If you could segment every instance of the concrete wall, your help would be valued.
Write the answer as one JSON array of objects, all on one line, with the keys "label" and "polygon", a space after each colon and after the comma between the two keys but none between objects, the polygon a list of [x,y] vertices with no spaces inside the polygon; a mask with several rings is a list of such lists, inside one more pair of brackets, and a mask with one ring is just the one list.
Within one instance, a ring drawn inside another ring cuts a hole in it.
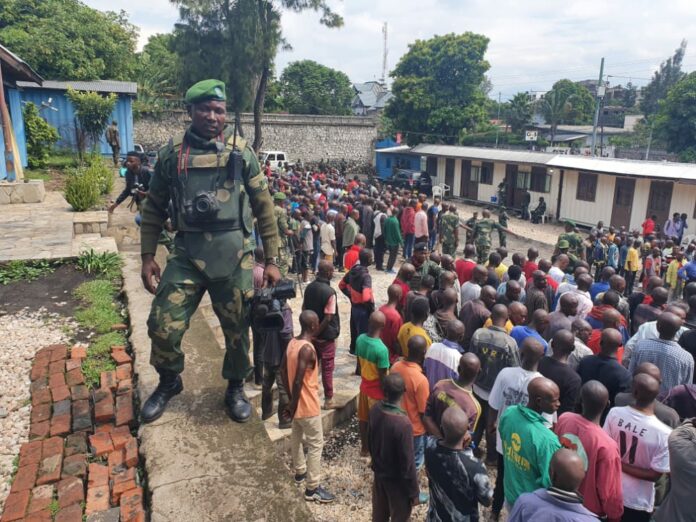
[{"label": "concrete wall", "polygon": [[[262,150],[280,150],[286,152],[291,160],[316,161],[323,159],[342,160],[373,163],[374,145],[377,139],[377,120],[371,118],[351,116],[322,116],[265,114],[263,124],[263,143]],[[146,150],[156,150],[167,142],[171,136],[184,130],[190,121],[187,114],[183,112],[170,112],[158,119],[144,118],[135,122],[135,141],[143,145]],[[254,138],[253,115],[244,113],[241,120],[245,138],[252,143]]]}]

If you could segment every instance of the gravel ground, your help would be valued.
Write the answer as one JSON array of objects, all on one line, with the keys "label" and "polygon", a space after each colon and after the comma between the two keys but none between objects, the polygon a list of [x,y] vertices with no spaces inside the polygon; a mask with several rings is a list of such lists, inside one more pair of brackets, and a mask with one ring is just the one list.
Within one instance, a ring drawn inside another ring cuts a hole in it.
[{"label": "gravel ground", "polygon": [[13,462],[19,453],[19,448],[28,438],[31,406],[30,399],[30,370],[35,353],[44,346],[68,342],[75,325],[69,320],[55,313],[49,313],[44,309],[34,312],[24,310],[13,314],[0,316],[0,513],[11,486],[10,481],[14,466]]}]

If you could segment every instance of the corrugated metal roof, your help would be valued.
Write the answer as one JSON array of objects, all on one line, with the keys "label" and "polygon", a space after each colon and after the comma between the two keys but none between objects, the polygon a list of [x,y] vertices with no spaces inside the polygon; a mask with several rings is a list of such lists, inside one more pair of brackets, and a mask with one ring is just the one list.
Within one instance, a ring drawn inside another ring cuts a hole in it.
[{"label": "corrugated metal roof", "polygon": [[522,151],[514,150],[494,149],[446,145],[419,144],[411,152],[424,155],[443,156],[458,158],[477,159],[488,161],[499,161],[544,164],[555,156],[549,153]]},{"label": "corrugated metal roof", "polygon": [[4,46],[0,45],[0,60],[5,63],[12,69],[12,75],[14,80],[26,80],[36,82],[42,82],[43,80],[41,76],[32,69],[30,65],[25,62],[19,57]]},{"label": "corrugated metal roof", "polygon": [[669,162],[658,162],[634,160],[607,158],[597,158],[575,155],[556,155],[548,153],[443,145],[419,144],[410,151],[415,154],[437,156],[517,163],[523,163],[617,175],[680,180],[696,182],[696,164]]},{"label": "corrugated metal roof", "polygon": [[45,80],[41,85],[31,82],[17,82],[17,85],[22,88],[42,89],[63,90],[67,90],[69,86],[76,90],[85,91],[90,91],[106,93],[111,92],[118,94],[122,94],[137,95],[137,83],[111,80],[77,81],[63,81]]},{"label": "corrugated metal roof", "polygon": [[597,158],[568,155],[557,155],[545,164],[549,166],[610,174],[653,178],[680,179],[696,181],[696,164],[669,162],[659,162],[604,158]]},{"label": "corrugated metal roof", "polygon": [[411,148],[407,145],[397,145],[399,146],[387,147],[388,148],[375,149],[375,152],[384,153],[407,153],[411,152]]}]

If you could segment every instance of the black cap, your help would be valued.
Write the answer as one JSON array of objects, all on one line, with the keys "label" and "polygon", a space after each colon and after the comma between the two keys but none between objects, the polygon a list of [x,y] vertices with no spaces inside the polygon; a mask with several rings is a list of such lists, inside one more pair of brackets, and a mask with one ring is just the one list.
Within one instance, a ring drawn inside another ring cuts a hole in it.
[{"label": "black cap", "polygon": [[420,242],[414,245],[414,252],[427,252],[428,248],[428,244],[424,242]]}]

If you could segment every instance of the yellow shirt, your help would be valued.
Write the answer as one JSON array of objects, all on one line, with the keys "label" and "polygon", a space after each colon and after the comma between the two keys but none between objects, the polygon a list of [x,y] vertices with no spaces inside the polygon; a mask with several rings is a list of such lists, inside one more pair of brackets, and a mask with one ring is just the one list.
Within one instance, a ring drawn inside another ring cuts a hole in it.
[{"label": "yellow shirt", "polygon": [[675,259],[671,261],[668,267],[665,280],[667,285],[672,289],[676,289],[679,281],[678,276],[678,270],[684,266],[684,262],[680,262]]},{"label": "yellow shirt", "polygon": [[641,269],[642,265],[638,249],[632,247],[628,249],[627,256],[625,264],[624,269],[630,271],[637,271]]},{"label": "yellow shirt", "polygon": [[[498,279],[502,280],[502,277],[507,273],[508,267],[504,263],[500,263],[494,270]],[[489,267],[489,263],[490,262],[486,261],[484,266]]]},{"label": "yellow shirt", "polygon": [[[506,324],[505,325],[505,329],[507,334],[510,334],[511,330],[512,330],[514,325],[512,324],[510,320],[507,320]],[[485,321],[485,322],[483,326],[485,328],[492,326],[492,321],[490,317]]]},{"label": "yellow shirt", "polygon": [[406,322],[400,329],[397,338],[402,351],[402,354],[404,358],[408,357],[408,342],[411,337],[419,335],[425,338],[428,349],[432,343],[432,340],[423,328],[414,324],[411,322]]}]

